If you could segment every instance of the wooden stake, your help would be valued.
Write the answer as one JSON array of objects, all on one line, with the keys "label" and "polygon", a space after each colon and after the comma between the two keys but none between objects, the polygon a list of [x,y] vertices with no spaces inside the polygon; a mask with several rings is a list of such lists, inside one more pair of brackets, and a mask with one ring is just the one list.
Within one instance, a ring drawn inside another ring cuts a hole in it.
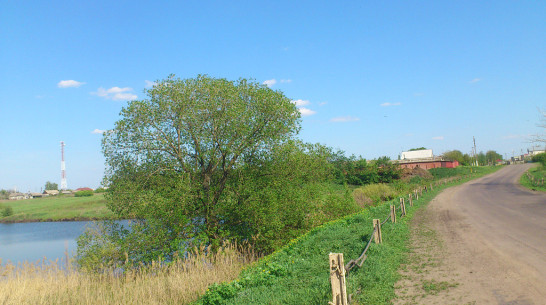
[{"label": "wooden stake", "polygon": [[348,303],[347,298],[345,276],[345,269],[343,257],[343,253],[329,253],[330,271],[330,278],[332,289],[333,301],[328,303],[335,305],[347,305]]},{"label": "wooden stake", "polygon": [[[381,226],[381,220],[379,219],[373,219],[373,225],[374,229],[376,229],[374,232],[374,239],[375,243],[382,243]],[[377,226],[377,229],[376,228]]]},{"label": "wooden stake", "polygon": [[406,210],[404,198],[400,198],[400,199],[401,215],[404,216],[406,215]]},{"label": "wooden stake", "polygon": [[413,200],[411,192],[408,196],[409,198],[409,203],[412,208],[413,206]]},{"label": "wooden stake", "polygon": [[390,205],[390,211],[391,221],[392,223],[396,223],[396,206],[394,205]]}]

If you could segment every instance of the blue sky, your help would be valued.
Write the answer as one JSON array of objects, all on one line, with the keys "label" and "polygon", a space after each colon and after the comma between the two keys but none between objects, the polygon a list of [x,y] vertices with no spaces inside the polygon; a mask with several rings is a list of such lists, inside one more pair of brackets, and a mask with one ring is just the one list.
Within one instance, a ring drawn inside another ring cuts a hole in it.
[{"label": "blue sky", "polygon": [[68,188],[99,186],[103,175],[104,161],[101,151],[101,131],[112,128],[127,100],[146,98],[142,90],[152,82],[173,73],[182,78],[205,74],[234,80],[243,77],[265,83],[297,102],[303,115],[301,138],[308,142],[319,142],[370,159],[385,155],[395,159],[401,151],[422,146],[433,149],[436,155],[455,148],[469,154],[475,135],[478,150],[494,150],[508,156],[531,147],[529,135],[545,132],[536,126],[540,117],[537,108],[546,108],[546,2],[539,1],[168,1],[3,1],[0,5],[0,137],[0,188],[39,191],[48,179],[60,184],[60,141],[65,141]]}]

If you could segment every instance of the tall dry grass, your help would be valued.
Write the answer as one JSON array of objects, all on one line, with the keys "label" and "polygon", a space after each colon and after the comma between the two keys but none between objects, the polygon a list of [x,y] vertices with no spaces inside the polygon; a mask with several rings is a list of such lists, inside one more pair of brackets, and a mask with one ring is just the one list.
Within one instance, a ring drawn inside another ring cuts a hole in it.
[{"label": "tall dry grass", "polygon": [[222,248],[214,254],[202,249],[195,251],[185,259],[178,259],[168,264],[154,261],[151,265],[124,272],[117,270],[109,270],[99,274],[80,272],[70,265],[64,267],[58,261],[52,262],[41,261],[34,263],[26,263],[17,265],[0,263],[0,304],[187,304],[195,300],[206,291],[207,287],[213,283],[233,280],[238,276],[243,267],[251,263],[257,259],[257,255],[247,248],[230,245]]}]

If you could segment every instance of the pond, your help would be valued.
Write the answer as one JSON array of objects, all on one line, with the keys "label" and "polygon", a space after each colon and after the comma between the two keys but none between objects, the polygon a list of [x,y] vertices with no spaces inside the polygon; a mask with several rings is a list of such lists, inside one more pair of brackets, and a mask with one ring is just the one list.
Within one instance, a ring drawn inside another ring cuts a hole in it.
[{"label": "pond", "polygon": [[85,228],[93,223],[89,221],[73,221],[69,222],[40,222],[22,223],[4,224],[0,223],[0,258],[4,265],[8,260],[15,264],[27,261],[34,262],[41,260],[45,257],[47,260],[66,259],[66,251],[71,257],[75,254],[77,246],[76,240],[79,235],[84,232]]}]

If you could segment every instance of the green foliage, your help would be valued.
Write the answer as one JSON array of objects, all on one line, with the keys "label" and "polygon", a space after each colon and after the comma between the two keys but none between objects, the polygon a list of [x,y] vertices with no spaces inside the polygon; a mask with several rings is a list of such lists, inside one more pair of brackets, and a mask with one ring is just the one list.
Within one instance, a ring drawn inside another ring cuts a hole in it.
[{"label": "green foliage", "polygon": [[13,215],[14,211],[13,213],[13,208],[10,206],[6,206],[2,208],[2,216],[4,217],[8,217],[12,215]]},{"label": "green foliage", "polygon": [[414,148],[407,150],[410,151],[415,151],[424,150],[428,149],[424,147],[420,147],[418,148]]},{"label": "green foliage", "polygon": [[104,187],[100,187],[96,189],[95,188],[94,193],[102,193],[106,192],[106,189],[102,188]]},{"label": "green foliage", "polygon": [[58,190],[58,184],[56,183],[52,183],[54,182],[47,181],[45,184],[45,190]]},{"label": "green foliage", "polygon": [[443,157],[448,160],[454,161],[458,161],[462,166],[466,161],[462,152],[458,150],[451,150],[453,151],[448,151],[444,153],[443,153],[442,157]]},{"label": "green foliage", "polygon": [[386,157],[381,157],[376,160],[373,160],[369,162],[361,157],[357,158],[354,155],[350,157],[346,157],[343,152],[339,151],[332,154],[330,161],[334,167],[334,178],[337,183],[342,184],[346,183],[352,185],[364,185],[374,183],[389,183],[400,178],[402,172],[398,165],[390,162],[390,158]]},{"label": "green foliage", "polygon": [[115,219],[115,215],[106,208],[106,202],[102,194],[97,194],[91,197],[57,196],[53,196],[25,201],[24,204],[13,204],[14,214],[3,221],[28,222],[70,220],[84,220]]},{"label": "green foliage", "polygon": [[9,198],[9,196],[10,192],[6,190],[2,189],[0,191],[0,200],[4,200]]},{"label": "green foliage", "polygon": [[533,162],[537,162],[543,164],[541,165],[546,167],[546,153],[542,153],[533,156],[532,159]]},{"label": "green foliage", "polygon": [[381,184],[371,184],[358,188],[353,191],[353,196],[355,196],[355,200],[358,198],[364,198],[363,202],[366,203],[371,201],[371,203],[378,203],[382,201],[394,199],[397,194],[395,190],[390,187],[389,185],[380,183]]},{"label": "green foliage", "polygon": [[[118,217],[135,219],[129,231],[116,228],[105,230],[106,234],[118,236],[105,243],[92,235],[81,241],[79,256],[85,262],[87,248],[96,253],[102,245],[115,245],[118,253],[127,253],[130,261],[145,262],[162,257],[169,260],[175,253],[184,253],[187,247],[203,243],[218,246],[228,239],[251,242],[258,251],[269,252],[324,220],[325,215],[336,215],[356,208],[352,199],[337,201],[338,193],[332,194],[325,186],[333,166],[329,164],[330,150],[323,146],[306,144],[293,139],[299,130],[300,114],[294,104],[279,91],[274,91],[264,85],[243,79],[235,82],[203,76],[182,80],[171,76],[146,91],[147,99],[130,102],[121,112],[121,117],[112,131],[105,133],[102,144],[107,166],[104,184],[110,188],[105,194],[108,206]],[[112,260],[121,260],[120,255],[112,255]],[[339,201],[341,205],[341,211],[336,210]]]},{"label": "green foliage", "polygon": [[497,160],[501,160],[503,159],[502,155],[493,150],[490,150],[486,152],[485,157],[485,164],[483,165],[495,165]]},{"label": "green foliage", "polygon": [[94,194],[92,190],[81,190],[83,191],[78,191],[75,193],[74,194],[75,197],[86,197],[93,196],[93,194]]},{"label": "green foliage", "polygon": [[[344,253],[345,263],[360,256],[373,229],[372,219],[385,219],[389,212],[389,206],[392,202],[385,203],[328,223],[314,229],[292,241],[282,248],[243,271],[237,280],[226,283],[212,285],[196,304],[327,304],[331,299],[331,288],[329,280],[329,267],[327,258],[329,253]],[[408,224],[418,208],[436,196],[445,187],[437,186],[433,191],[422,195],[419,200],[414,200],[414,208],[408,208],[408,213],[406,217],[399,218],[396,224],[389,222],[382,226],[383,244],[371,244],[366,260],[361,268],[352,269],[347,276],[347,294],[354,294],[353,301],[358,304],[390,304],[395,295],[394,287],[399,277],[398,269],[405,260],[409,250],[407,246],[410,233]],[[492,172],[492,167],[482,170],[479,175]]]},{"label": "green foliage", "polygon": [[546,166],[537,166],[530,169],[520,177],[520,184],[529,189],[537,191],[546,191],[546,186],[543,182],[546,177]]}]

